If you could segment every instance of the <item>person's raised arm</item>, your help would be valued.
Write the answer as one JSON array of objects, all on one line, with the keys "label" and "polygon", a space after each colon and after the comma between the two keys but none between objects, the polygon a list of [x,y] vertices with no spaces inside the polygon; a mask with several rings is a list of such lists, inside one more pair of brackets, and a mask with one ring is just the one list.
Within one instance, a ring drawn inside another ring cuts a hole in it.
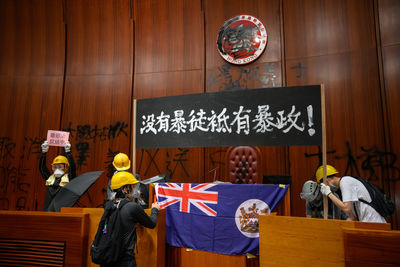
[{"label": "person's raised arm", "polygon": [[47,153],[49,148],[48,143],[47,141],[44,141],[41,146],[41,152],[42,150],[41,156],[39,162],[39,170],[44,180],[46,180],[51,176],[51,172],[48,169],[46,165],[46,153]]}]

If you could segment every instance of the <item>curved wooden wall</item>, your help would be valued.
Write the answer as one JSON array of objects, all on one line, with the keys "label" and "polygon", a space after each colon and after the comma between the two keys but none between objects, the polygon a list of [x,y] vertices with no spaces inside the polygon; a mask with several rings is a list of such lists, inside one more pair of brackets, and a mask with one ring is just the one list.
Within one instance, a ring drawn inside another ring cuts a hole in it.
[{"label": "curved wooden wall", "polygon": [[[338,168],[340,173],[364,176],[385,189],[397,203],[397,213],[392,222],[395,228],[399,228],[400,200],[400,165],[398,161],[400,125],[397,118],[400,95],[398,91],[400,80],[399,17],[400,5],[397,0],[360,0],[348,1],[320,0],[194,0],[87,0],[56,0],[18,1],[6,0],[0,2],[0,87],[1,92],[0,119],[0,209],[40,210],[43,203],[45,189],[37,167],[40,145],[45,138],[48,129],[71,131],[74,158],[78,165],[78,174],[94,170],[106,171],[77,205],[88,207],[101,207],[105,196],[104,190],[113,171],[111,163],[114,154],[122,152],[132,155],[132,100],[146,98],[237,89],[248,90],[264,87],[301,85],[324,83],[326,92],[328,162]],[[174,182],[207,182],[226,179],[225,147],[203,148],[148,149],[136,151],[136,171],[143,178],[149,178],[160,173],[169,172]],[[257,61],[245,66],[237,66],[226,63],[217,52],[216,39],[219,29],[226,20],[239,14],[252,14],[263,22],[268,32],[268,47]],[[320,147],[262,147],[264,174],[291,175],[293,183],[291,193],[292,215],[304,216],[306,203],[298,197],[303,183],[314,176],[315,170],[322,161]],[[60,152],[51,147],[48,160]]]},{"label": "curved wooden wall", "polygon": [[[1,93],[0,120],[0,209],[11,210],[34,210],[43,208],[36,202],[44,200],[43,180],[38,171],[38,164],[40,144],[47,134],[47,129],[58,129],[60,125],[64,70],[65,30],[64,32],[62,1],[43,0],[39,1],[0,1],[0,29],[1,33],[0,50],[0,89]],[[56,151],[51,150],[48,158],[56,156]]]}]

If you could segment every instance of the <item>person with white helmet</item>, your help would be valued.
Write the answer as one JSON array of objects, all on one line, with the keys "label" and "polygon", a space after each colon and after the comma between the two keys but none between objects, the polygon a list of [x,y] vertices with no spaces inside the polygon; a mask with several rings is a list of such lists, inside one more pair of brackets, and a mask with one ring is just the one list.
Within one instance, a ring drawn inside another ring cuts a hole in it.
[{"label": "person with white helmet", "polygon": [[[322,181],[322,175],[317,169],[316,176],[316,182],[311,180],[306,181],[303,186],[300,196],[302,199],[306,200],[306,217],[313,218],[323,218],[323,196],[320,190],[321,186],[320,184]],[[328,199],[328,218],[333,219],[340,219],[345,220],[349,217],[337,207],[333,202]],[[340,194],[340,191],[332,187],[333,192],[338,198]]]},{"label": "person with white helmet", "polygon": [[[366,188],[360,181],[353,177],[349,176],[345,176],[341,177],[337,176],[338,172],[333,166],[327,165],[327,177],[326,181],[328,185],[321,183],[321,192],[325,195],[338,207],[344,212],[349,215],[349,220],[356,220],[364,222],[371,222],[386,223],[385,218],[380,215],[376,210],[369,205],[359,200],[370,202],[373,201]],[[330,186],[340,187],[342,195],[342,200],[333,194]],[[316,172],[320,172],[322,177],[323,166],[320,166]]]},{"label": "person with white helmet", "polygon": [[113,205],[117,207],[119,202],[123,200],[128,200],[129,202],[122,206],[120,210],[121,222],[122,222],[121,229],[122,242],[123,242],[122,246],[124,253],[118,262],[112,264],[113,267],[124,266],[136,266],[136,263],[134,255],[134,248],[136,241],[136,224],[138,223],[148,228],[152,229],[156,226],[158,214],[160,207],[158,203],[153,203],[150,216],[147,215],[144,210],[136,201],[134,194],[135,183],[136,184],[140,182],[129,172],[125,171],[121,171],[114,174],[111,180],[110,188],[116,193],[115,199],[107,202],[106,205]]},{"label": "person with white helmet", "polygon": [[52,200],[63,186],[67,184],[76,177],[76,169],[75,165],[71,151],[71,145],[69,141],[66,142],[64,148],[64,155],[59,155],[53,159],[52,165],[52,169],[53,173],[50,172],[46,165],[46,155],[49,149],[48,141],[44,141],[41,146],[42,153],[39,162],[39,170],[42,176],[45,181],[46,189],[46,194],[43,211],[47,211],[50,204]]}]

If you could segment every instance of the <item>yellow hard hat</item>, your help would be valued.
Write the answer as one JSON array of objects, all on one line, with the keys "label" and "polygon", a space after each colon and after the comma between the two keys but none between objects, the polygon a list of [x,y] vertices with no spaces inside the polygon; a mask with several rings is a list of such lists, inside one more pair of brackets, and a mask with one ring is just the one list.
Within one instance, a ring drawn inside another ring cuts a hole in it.
[{"label": "yellow hard hat", "polygon": [[67,169],[69,167],[69,163],[67,158],[64,156],[60,155],[56,157],[55,157],[51,165],[60,164],[65,164]]},{"label": "yellow hard hat", "polygon": [[[326,165],[326,175],[327,177],[338,173],[338,172],[334,167],[330,165]],[[318,183],[323,177],[323,165],[321,165],[317,170],[315,174],[316,180]]]},{"label": "yellow hard hat", "polygon": [[122,153],[118,153],[114,158],[113,162],[113,166],[119,171],[124,171],[129,169],[130,167],[130,162],[129,158],[126,154]]},{"label": "yellow hard hat", "polygon": [[134,175],[129,172],[123,171],[114,174],[111,180],[110,189],[114,190],[117,189],[121,188],[122,186],[131,184],[135,184],[139,182],[134,176]]}]

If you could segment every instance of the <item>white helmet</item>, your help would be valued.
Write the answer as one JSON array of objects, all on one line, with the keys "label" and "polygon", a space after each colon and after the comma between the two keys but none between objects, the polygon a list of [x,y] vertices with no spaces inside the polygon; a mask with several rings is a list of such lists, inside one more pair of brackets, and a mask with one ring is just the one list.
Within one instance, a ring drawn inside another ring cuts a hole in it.
[{"label": "white helmet", "polygon": [[311,180],[309,180],[305,182],[303,186],[302,191],[300,194],[300,196],[301,198],[310,202],[314,201],[318,195],[320,190],[320,186],[315,182]]}]

